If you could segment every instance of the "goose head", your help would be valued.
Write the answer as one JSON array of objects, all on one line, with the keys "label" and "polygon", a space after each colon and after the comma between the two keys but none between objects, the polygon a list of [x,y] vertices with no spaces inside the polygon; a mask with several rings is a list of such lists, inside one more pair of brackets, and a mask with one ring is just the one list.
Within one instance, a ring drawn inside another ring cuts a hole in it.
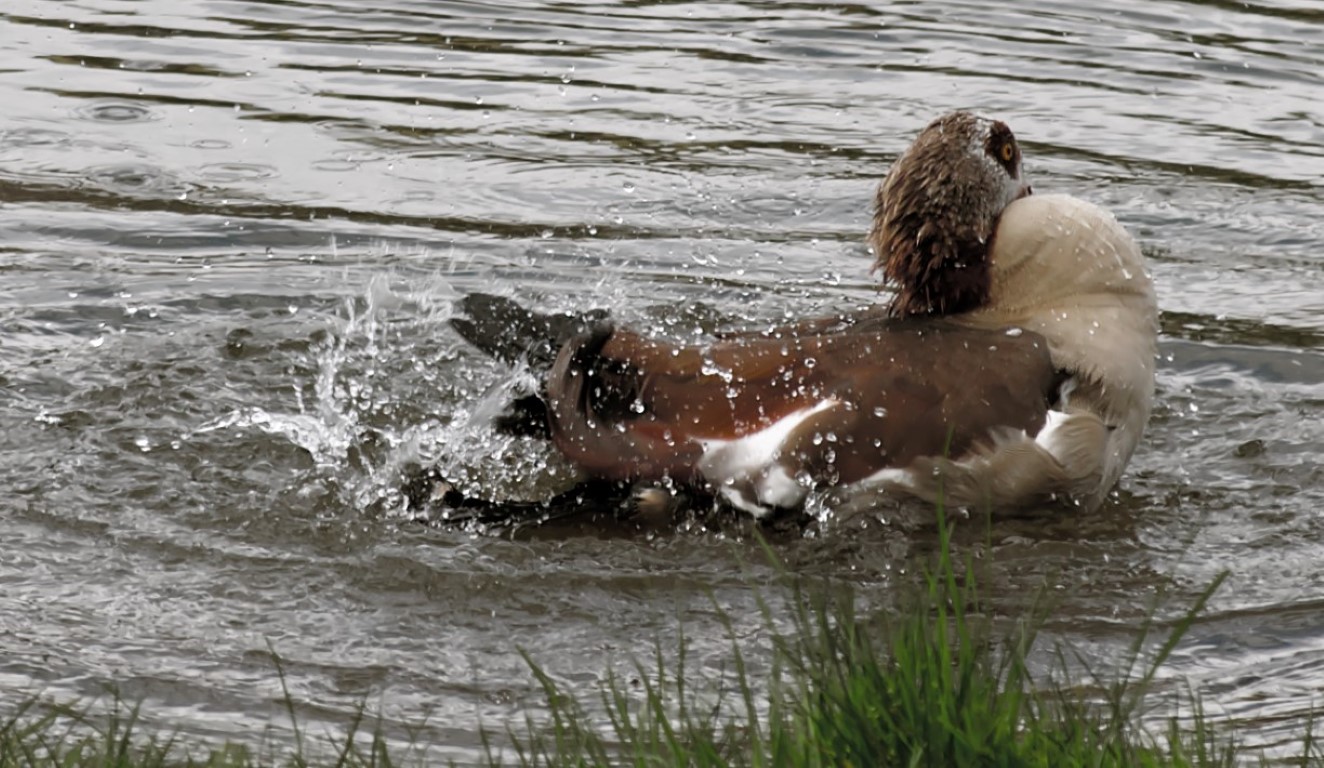
[{"label": "goose head", "polygon": [[959,110],[942,116],[930,123],[895,162],[877,190],[873,223],[868,240],[876,259],[874,267],[896,291],[889,308],[895,316],[949,315],[975,309],[987,301],[990,280],[988,258],[1000,214],[1015,200],[1030,194],[1031,188],[1024,178],[1021,149],[1007,124]]}]

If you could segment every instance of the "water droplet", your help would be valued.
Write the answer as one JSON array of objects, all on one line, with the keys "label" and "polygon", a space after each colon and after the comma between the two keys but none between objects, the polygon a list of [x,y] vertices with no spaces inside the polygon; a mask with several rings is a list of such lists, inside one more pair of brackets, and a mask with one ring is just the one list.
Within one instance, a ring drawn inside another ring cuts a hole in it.
[{"label": "water droplet", "polygon": [[1023,334],[1023,330],[1018,327],[1011,327],[1013,328],[1008,328],[1005,332],[1006,335],[1012,337],[1018,337]]},{"label": "water droplet", "polygon": [[701,367],[701,373],[706,376],[718,376],[725,382],[730,384],[734,377],[733,372],[729,369],[720,366],[710,359],[705,359]]}]

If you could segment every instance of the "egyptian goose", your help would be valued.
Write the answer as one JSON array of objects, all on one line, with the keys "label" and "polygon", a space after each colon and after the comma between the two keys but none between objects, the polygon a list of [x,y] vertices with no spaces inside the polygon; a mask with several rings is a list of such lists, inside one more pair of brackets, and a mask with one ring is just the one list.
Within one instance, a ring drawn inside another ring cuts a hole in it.
[{"label": "egyptian goose", "polygon": [[546,372],[542,391],[519,401],[501,423],[507,430],[544,435],[590,478],[623,483],[663,483],[704,493],[757,517],[802,507],[810,493],[819,489],[844,508],[857,509],[908,497],[953,505],[1000,510],[1063,502],[1088,510],[1097,507],[1120,477],[1145,427],[1153,396],[1157,325],[1156,297],[1138,245],[1109,213],[1089,203],[1063,195],[1030,195],[1018,143],[1006,123],[956,111],[931,122],[897,160],[879,187],[869,243],[892,297],[879,307],[757,332],[724,334],[702,345],[680,345],[615,326],[603,316],[539,315],[500,298],[475,294],[464,301],[452,324],[461,335],[498,358],[523,359]]}]

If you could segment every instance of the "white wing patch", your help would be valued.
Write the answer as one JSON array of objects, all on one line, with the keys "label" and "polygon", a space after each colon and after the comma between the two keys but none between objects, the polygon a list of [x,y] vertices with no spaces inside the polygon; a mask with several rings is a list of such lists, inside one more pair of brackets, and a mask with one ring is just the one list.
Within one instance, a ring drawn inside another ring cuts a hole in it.
[{"label": "white wing patch", "polygon": [[[884,468],[839,490],[840,512],[868,509],[891,498],[911,497],[961,506],[1017,507],[1056,495],[1075,498],[1097,485],[1103,449],[1107,442],[1107,429],[1093,413],[1049,410],[1043,428],[1032,438],[1023,431],[1007,429],[985,447],[957,460],[923,456],[910,466]],[[805,502],[813,484],[797,475],[797,462],[782,455],[787,439],[812,416],[843,404],[832,398],[788,415],[765,428],[735,440],[705,439],[698,468],[724,502],[759,519],[775,510],[798,508]]]},{"label": "white wing patch", "polygon": [[1070,415],[1061,411],[1049,410],[1046,415],[1046,422],[1034,438],[1034,442],[1064,467],[1070,466],[1073,453],[1072,435],[1068,431],[1070,426],[1073,422]]},{"label": "white wing patch", "polygon": [[756,517],[763,517],[774,508],[792,508],[800,506],[809,490],[780,463],[784,443],[794,430],[815,414],[840,405],[841,401],[827,398],[812,407],[793,412],[763,429],[734,440],[709,439],[701,441],[705,451],[697,463],[704,476],[724,499],[733,506]]},{"label": "white wing patch", "polygon": [[862,487],[878,487],[899,486],[907,489],[913,485],[914,473],[907,469],[895,468],[885,468],[859,481],[858,485]]}]

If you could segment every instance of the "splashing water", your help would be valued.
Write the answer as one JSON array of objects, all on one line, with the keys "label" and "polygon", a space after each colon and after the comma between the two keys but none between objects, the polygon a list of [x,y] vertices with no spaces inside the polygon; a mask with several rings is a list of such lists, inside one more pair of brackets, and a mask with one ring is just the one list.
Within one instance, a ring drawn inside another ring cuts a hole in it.
[{"label": "splashing water", "polygon": [[[514,396],[534,391],[537,384],[530,370],[491,370],[486,381],[473,370],[451,377],[477,386],[457,390],[461,402],[448,405],[434,378],[449,360],[430,359],[418,350],[422,340],[449,339],[450,303],[441,301],[436,310],[427,312],[426,303],[393,292],[389,274],[374,274],[361,294],[345,298],[340,315],[331,319],[339,328],[309,350],[315,372],[310,382],[293,382],[293,411],[285,412],[254,406],[240,407],[195,429],[192,434],[229,430],[257,429],[302,448],[313,460],[317,474],[337,489],[342,502],[353,509],[412,518],[400,488],[410,466],[434,466],[455,486],[467,494],[501,498],[536,498],[554,493],[574,480],[575,473],[542,442],[496,434],[490,423]],[[414,343],[400,337],[398,325],[409,325],[417,336]],[[451,342],[441,357],[454,356]],[[414,373],[413,387],[402,372]]]},{"label": "splashing water", "polygon": [[[296,413],[272,412],[257,406],[239,408],[194,430],[195,434],[231,429],[257,428],[271,435],[281,437],[307,451],[320,469],[329,470],[344,467],[348,452],[359,439],[361,406],[372,399],[374,392],[369,378],[352,378],[346,371],[346,363],[354,353],[372,360],[378,355],[378,316],[385,307],[398,306],[400,302],[386,301],[391,295],[386,275],[374,275],[364,291],[364,311],[357,310],[357,297],[347,297],[343,304],[345,316],[340,331],[329,335],[324,342],[314,345],[310,352],[316,356],[317,373],[313,382],[311,402],[306,398],[303,388],[296,383],[294,389]],[[351,349],[361,343],[362,352]]]}]

